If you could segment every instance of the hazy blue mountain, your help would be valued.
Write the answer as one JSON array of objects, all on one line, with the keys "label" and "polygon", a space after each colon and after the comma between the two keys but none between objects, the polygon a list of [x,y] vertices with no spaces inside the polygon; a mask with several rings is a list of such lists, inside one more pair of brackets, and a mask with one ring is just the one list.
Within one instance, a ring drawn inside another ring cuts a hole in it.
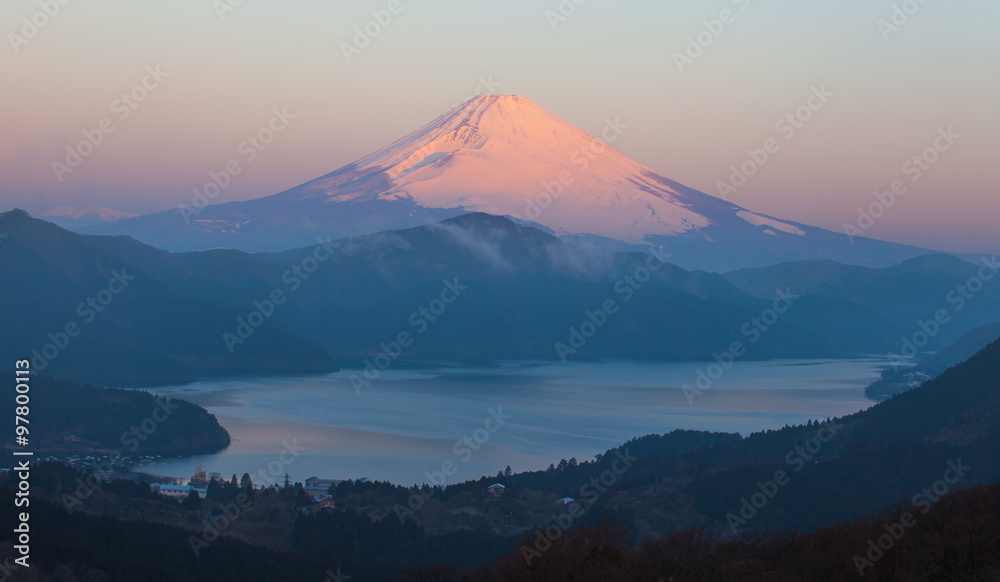
[{"label": "hazy blue mountain", "polygon": [[[935,349],[946,346],[967,332],[987,322],[1000,321],[1000,271],[1000,265],[993,256],[981,257],[978,262],[970,262],[948,255],[929,255],[910,259],[892,267],[876,268],[845,265],[828,261],[806,261],[780,264],[770,267],[740,270],[725,274],[726,279],[755,296],[765,297],[776,287],[789,288],[795,293],[843,301],[862,307],[895,324],[904,331],[896,337],[892,351],[899,353],[904,349],[904,339],[924,343],[919,333],[927,326],[930,338],[919,349]],[[944,323],[936,326],[930,321],[940,314]]]},{"label": "hazy blue mountain", "polygon": [[[293,274],[282,280],[296,265],[304,265],[322,245],[282,253],[251,255],[230,250],[175,254],[158,251],[123,237],[97,239],[102,249],[137,264],[180,289],[209,298],[225,296],[244,300],[249,308],[276,288],[287,292],[291,300],[276,309],[274,317],[329,348],[338,358],[362,358],[382,352],[380,344],[390,344],[402,331],[414,334],[414,343],[400,356],[457,360],[491,360],[509,358],[558,359],[557,342],[572,347],[570,327],[578,329],[610,299],[618,309],[586,344],[567,358],[616,357],[642,359],[709,359],[738,339],[746,344],[748,358],[802,355],[823,356],[858,348],[882,349],[878,317],[860,307],[843,302],[803,298],[796,317],[814,328],[806,329],[783,319],[760,335],[744,327],[775,300],[759,299],[737,289],[720,275],[688,271],[638,252],[626,253],[580,248],[544,232],[487,214],[469,214],[432,225],[332,242],[336,247],[306,280]],[[456,281],[469,289],[434,322],[414,313],[440,296],[445,280]],[[645,283],[629,285],[625,280],[652,265],[658,268]]]},{"label": "hazy blue mountain", "polygon": [[[251,254],[231,249],[184,253],[169,253],[125,237],[76,235],[18,214],[37,236],[16,235],[33,252],[56,244],[73,246],[79,257],[56,251],[60,270],[78,269],[96,258],[136,269],[164,298],[198,306],[162,311],[167,299],[122,293],[136,303],[118,319],[110,316],[103,325],[151,325],[151,319],[172,330],[153,351],[184,372],[249,373],[286,370],[317,371],[317,344],[340,360],[358,363],[379,357],[474,362],[529,358],[546,359],[614,358],[669,360],[711,360],[740,341],[744,358],[817,357],[890,350],[906,327],[870,306],[846,298],[806,293],[780,281],[749,294],[719,274],[685,270],[672,263],[673,256],[581,248],[543,231],[491,214],[471,213],[430,225],[339,240],[324,239],[309,247],[284,252]],[[110,331],[99,340],[136,350],[147,345],[122,332],[113,338]],[[81,290],[63,285],[72,297],[60,299],[71,313]],[[91,273],[90,286],[98,285],[108,268]],[[788,290],[801,295],[784,303],[780,298]],[[176,310],[198,321],[184,325]],[[773,321],[769,310],[777,305],[783,313]],[[278,354],[300,354],[280,364]],[[66,323],[46,322],[45,331]],[[396,347],[401,333],[409,345]]]},{"label": "hazy blue mountain", "polygon": [[186,382],[198,374],[333,371],[336,367],[327,353],[278,325],[256,331],[253,343],[241,351],[229,352],[222,335],[234,325],[239,312],[231,301],[195,299],[152,277],[137,266],[106,253],[88,243],[94,238],[78,235],[17,210],[0,214],[0,228],[7,236],[0,244],[0,293],[5,300],[0,308],[0,354],[9,361],[31,359],[33,370],[111,386],[136,386]]}]

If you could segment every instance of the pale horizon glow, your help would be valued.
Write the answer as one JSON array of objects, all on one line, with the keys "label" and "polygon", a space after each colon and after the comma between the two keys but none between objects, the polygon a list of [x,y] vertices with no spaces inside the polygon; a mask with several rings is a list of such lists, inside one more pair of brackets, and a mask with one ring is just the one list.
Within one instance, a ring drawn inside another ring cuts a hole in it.
[{"label": "pale horizon glow", "polygon": [[[850,0],[832,5],[748,0],[680,3],[587,1],[553,31],[544,14],[560,2],[401,1],[402,11],[348,63],[339,46],[390,4],[388,0],[353,3],[247,1],[220,20],[209,0],[180,0],[164,5],[108,0],[70,2],[15,53],[8,33],[20,34],[23,19],[41,10],[33,0],[8,0],[0,10],[3,128],[0,151],[0,212],[17,206],[37,215],[57,206],[97,206],[138,214],[178,207],[231,160],[241,160],[243,170],[214,202],[254,199],[293,188],[388,145],[481,91],[521,95],[596,136],[613,117],[628,125],[613,147],[664,176],[712,195],[753,150],[775,136],[781,148],[728,199],[754,212],[839,231],[896,179],[905,180],[908,191],[866,233],[875,238],[953,252],[1000,252],[1000,202],[991,166],[999,155],[1000,41],[993,28],[1000,6],[978,0],[956,6],[928,1],[886,42],[876,22],[890,17],[894,2]],[[58,181],[51,165],[108,116],[116,127],[78,168]],[[670,56],[727,8],[736,19],[681,73]],[[932,145],[942,128],[962,136],[913,183],[903,164]],[[775,122],[806,103],[813,87],[824,87],[833,95],[786,141]],[[268,125],[276,107],[296,116],[250,163],[240,149],[243,141]],[[112,104],[158,65],[168,75],[124,120]]]}]

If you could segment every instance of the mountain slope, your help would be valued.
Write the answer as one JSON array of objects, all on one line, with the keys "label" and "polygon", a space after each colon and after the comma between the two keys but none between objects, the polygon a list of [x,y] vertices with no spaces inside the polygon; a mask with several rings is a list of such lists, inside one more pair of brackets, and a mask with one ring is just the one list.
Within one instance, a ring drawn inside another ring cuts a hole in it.
[{"label": "mountain slope", "polygon": [[[1000,321],[1000,267],[994,257],[983,257],[976,263],[970,263],[949,255],[929,255],[908,260],[898,265],[884,268],[870,268],[839,264],[829,261],[809,261],[781,264],[763,268],[741,270],[725,274],[726,279],[754,296],[765,297],[776,287],[789,288],[796,294],[817,296],[857,304],[902,327],[907,337],[921,330],[920,322],[932,321],[939,310],[944,311],[946,321],[928,341],[927,349],[943,347],[956,340],[965,333],[987,322]],[[896,337],[892,351],[899,353],[902,348],[902,338]]]},{"label": "mountain slope", "polygon": [[[252,251],[273,251],[311,244],[318,236],[340,238],[431,223],[469,212],[485,212],[535,224],[558,236],[598,246],[647,248],[661,244],[681,267],[718,271],[802,259],[823,258],[856,264],[888,265],[927,252],[920,249],[861,238],[851,242],[845,235],[758,214],[664,178],[578,128],[522,97],[479,95],[392,144],[331,173],[267,198],[200,208],[181,208],[86,229],[95,234],[126,234],[160,248],[176,251],[229,247]],[[603,133],[608,141],[625,128],[612,121]]]},{"label": "mountain slope", "polygon": [[47,222],[33,219],[20,210],[0,214],[0,230],[8,235],[0,245],[0,294],[5,300],[0,308],[0,356],[10,361],[30,358],[33,370],[93,383],[104,383],[116,386],[143,386],[191,381],[196,374],[328,371],[336,370],[328,354],[278,325],[256,329],[252,343],[238,353],[228,351],[222,334],[233,329],[242,310],[228,301],[208,301],[184,295],[136,266],[104,252],[88,243],[95,238],[71,233]]},{"label": "mountain slope", "polygon": [[[690,272],[668,262],[660,264],[654,275],[631,293],[621,291],[626,277],[646,267],[649,254],[584,249],[533,228],[517,225],[504,218],[476,213],[421,227],[329,242],[338,248],[294,293],[295,300],[280,307],[274,317],[345,357],[378,351],[378,344],[411,328],[408,319],[414,311],[440,293],[444,278],[476,282],[480,291],[467,294],[455,306],[462,316],[443,315],[427,334],[436,340],[414,347],[406,353],[428,357],[490,359],[513,357],[557,358],[553,344],[567,341],[570,326],[579,327],[585,314],[609,299],[617,300],[629,315],[614,315],[610,324],[579,353],[580,357],[614,356],[627,358],[690,359],[698,352],[707,357],[736,340],[748,340],[741,325],[772,305],[777,289],[767,298],[756,298],[739,290],[720,275],[700,271]],[[250,305],[275,288],[286,288],[281,274],[311,258],[318,246],[272,254],[250,254],[229,250],[173,254],[151,248],[126,237],[96,237],[91,243],[188,293],[211,300],[230,297]],[[800,349],[766,347],[767,341],[751,346],[751,358],[782,354],[866,353],[889,350],[901,328],[857,304],[821,297],[801,297],[782,317],[775,338],[786,323],[811,335]],[[455,341],[452,355],[439,342]],[[731,321],[724,330],[716,327],[721,318]],[[468,328],[476,321],[483,334]],[[638,314],[648,310],[649,322]],[[682,341],[692,342],[681,350]]]},{"label": "mountain slope", "polygon": [[968,359],[1000,337],[1000,322],[977,327],[943,349],[921,360],[912,367],[902,368],[891,368],[884,371],[881,378],[866,388],[866,396],[873,399],[882,400],[912,388],[927,380],[934,378],[947,369]]},{"label": "mountain slope", "polygon": [[[326,347],[341,360],[362,359],[382,352],[381,346],[407,331],[419,339],[406,349],[403,358],[432,358],[453,361],[491,361],[510,358],[560,359],[555,344],[569,344],[570,328],[577,328],[609,299],[618,307],[596,335],[569,358],[616,357],[634,359],[685,360],[711,358],[711,354],[744,337],[742,327],[753,315],[771,304],[740,291],[719,275],[685,270],[642,253],[623,253],[575,247],[537,229],[521,227],[504,218],[476,212],[422,227],[358,237],[281,253],[251,255],[229,250],[176,254],[162,252],[123,237],[93,237],[91,241],[105,252],[131,262],[183,292],[207,300],[229,297],[249,307],[277,287],[295,299],[276,308],[274,318]],[[748,358],[827,356],[835,353],[830,343],[811,332],[780,321],[758,342],[748,343]],[[432,318],[418,315],[447,288],[445,280],[467,288],[444,312]],[[291,270],[312,261],[317,251],[331,254],[302,279]],[[644,283],[629,287],[623,279],[650,264],[656,267]]]}]

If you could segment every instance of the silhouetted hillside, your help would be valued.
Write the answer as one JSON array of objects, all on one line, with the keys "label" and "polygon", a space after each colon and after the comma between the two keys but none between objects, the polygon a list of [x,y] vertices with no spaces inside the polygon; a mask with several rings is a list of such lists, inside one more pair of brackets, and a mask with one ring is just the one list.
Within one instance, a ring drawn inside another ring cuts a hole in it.
[{"label": "silhouetted hillside", "polygon": [[96,238],[77,235],[18,211],[0,214],[0,228],[8,235],[0,249],[0,293],[5,300],[0,308],[0,356],[7,361],[30,359],[34,370],[94,383],[123,386],[143,386],[182,383],[193,380],[196,374],[257,373],[275,372],[296,373],[332,371],[336,369],[328,354],[273,321],[251,330],[250,340],[230,351],[223,334],[237,333],[238,317],[247,317],[249,310],[221,296],[210,301],[189,296],[146,274],[141,268],[105,253],[88,243]]},{"label": "silhouetted hillside", "polygon": [[790,288],[793,293],[816,296],[850,303],[867,310],[895,324],[901,331],[892,338],[891,352],[900,353],[903,349],[903,337],[910,338],[921,329],[920,322],[933,322],[938,311],[943,309],[946,320],[920,349],[935,349],[946,346],[971,330],[988,322],[1000,321],[1000,267],[995,257],[984,256],[976,263],[970,263],[949,255],[928,255],[907,260],[895,266],[882,268],[851,266],[822,260],[785,263],[769,267],[738,270],[724,276],[741,289],[759,297],[769,296],[775,287]]},{"label": "silhouetted hillside", "polygon": [[[76,384],[71,381],[45,376],[35,376],[30,379],[31,393],[31,451],[55,450],[80,452],[89,450],[116,451],[126,454],[176,456],[215,453],[230,445],[230,436],[211,413],[187,401],[157,398],[145,391],[115,389]],[[15,402],[13,398],[0,399],[0,414],[13,418]]]}]

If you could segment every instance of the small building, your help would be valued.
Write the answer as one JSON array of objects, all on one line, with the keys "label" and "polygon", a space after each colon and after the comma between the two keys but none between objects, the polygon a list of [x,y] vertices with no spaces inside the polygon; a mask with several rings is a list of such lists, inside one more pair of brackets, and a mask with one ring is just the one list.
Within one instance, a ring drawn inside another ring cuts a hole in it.
[{"label": "small building", "polygon": [[565,497],[557,500],[557,503],[565,505],[576,502],[573,498],[569,497]]},{"label": "small building", "polygon": [[194,487],[189,485],[177,485],[171,484],[151,483],[151,489],[155,492],[165,496],[177,499],[184,499],[188,497],[190,491],[194,491],[198,494],[200,498],[205,498],[207,491],[205,488]]},{"label": "small building", "polygon": [[489,493],[496,497],[503,496],[505,491],[505,486],[498,483],[496,483],[488,487]]},{"label": "small building", "polygon": [[319,505],[322,508],[334,509],[336,506],[335,501],[331,498],[328,498],[320,500]]},{"label": "small building", "polygon": [[304,485],[305,490],[310,493],[327,493],[327,492],[331,486],[336,485],[342,482],[341,480],[323,479],[313,476],[306,479]]}]

